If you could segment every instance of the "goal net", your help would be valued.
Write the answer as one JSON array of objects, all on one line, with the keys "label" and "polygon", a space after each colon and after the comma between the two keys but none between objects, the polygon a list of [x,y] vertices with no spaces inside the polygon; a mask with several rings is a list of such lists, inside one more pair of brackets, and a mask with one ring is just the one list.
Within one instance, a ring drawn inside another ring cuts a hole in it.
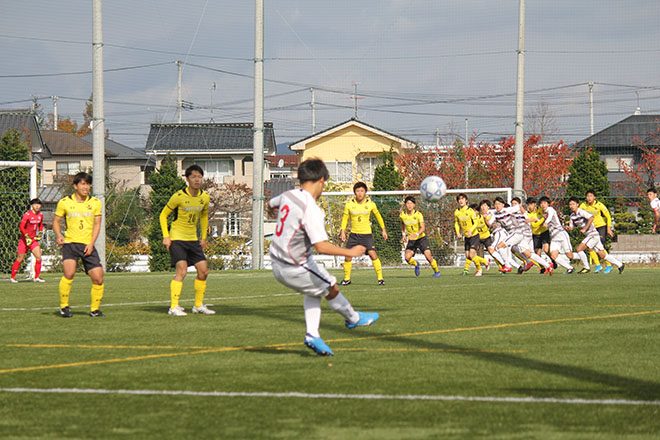
[{"label": "goal net", "polygon": [[[416,202],[416,209],[423,214],[426,233],[434,257],[440,266],[455,266],[463,253],[463,244],[456,241],[454,230],[454,211],[457,207],[456,194],[465,193],[469,199],[469,203],[477,203],[484,199],[492,200],[499,196],[508,201],[512,198],[512,190],[508,188],[477,188],[475,189],[451,189],[439,202],[428,202],[422,199],[419,191],[413,190],[391,191],[370,191],[366,194],[377,206],[383,218],[389,236],[387,242],[383,239],[380,228],[372,214],[371,220],[375,246],[379,256],[384,265],[395,266],[404,264],[401,225],[399,215],[403,207],[404,198],[409,195],[415,196]],[[326,214],[326,226],[331,241],[338,245],[344,245],[339,238],[344,204],[354,196],[352,192],[324,192],[319,201]],[[370,264],[367,256],[353,261],[359,264]],[[414,257],[422,264],[428,264],[422,255]],[[344,258],[338,258],[338,265]],[[350,220],[347,231],[350,232]]]},{"label": "goal net", "polygon": [[23,214],[27,211],[30,199],[37,197],[37,167],[35,162],[19,161],[0,161],[0,273],[10,273],[12,264],[16,256],[17,245],[20,234],[18,227]]}]

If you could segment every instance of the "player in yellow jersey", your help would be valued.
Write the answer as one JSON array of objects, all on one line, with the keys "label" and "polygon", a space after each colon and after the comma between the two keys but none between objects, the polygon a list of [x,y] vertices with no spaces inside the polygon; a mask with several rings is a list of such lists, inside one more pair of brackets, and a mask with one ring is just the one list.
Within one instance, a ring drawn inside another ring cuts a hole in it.
[{"label": "player in yellow jersey", "polygon": [[[533,237],[534,252],[542,258],[553,265],[556,269],[556,265],[549,256],[549,249],[551,238],[549,230],[544,224],[545,220],[544,215],[535,198],[529,197],[526,201],[527,209],[526,216],[529,220],[532,231]],[[540,272],[541,274],[545,273],[545,268],[541,267]]]},{"label": "player in yellow jersey", "polygon": [[[596,200],[595,191],[593,190],[588,190],[585,195],[586,197],[586,201],[580,204],[579,209],[582,209],[588,212],[594,216],[593,224],[599,234],[601,242],[604,248],[607,235],[613,237],[614,235],[612,229],[612,217],[607,207],[601,202]],[[593,249],[589,251],[590,260],[595,266],[594,273],[597,273],[603,270],[597,251],[596,253]],[[612,269],[612,265],[605,259],[605,266],[604,273],[609,273]]]},{"label": "player in yellow jersey", "polygon": [[454,228],[458,239],[464,238],[464,245],[466,260],[463,274],[467,276],[470,265],[474,262],[477,270],[474,276],[482,276],[481,265],[486,265],[489,263],[484,258],[477,255],[477,250],[480,245],[480,240],[476,225],[476,214],[473,209],[469,207],[467,194],[461,193],[456,196],[456,200],[459,206],[454,212]]},{"label": "player in yellow jersey", "polygon": [[[341,223],[340,240],[345,243],[347,237],[346,234],[349,218],[351,223],[350,233],[348,237],[347,248],[351,248],[357,245],[365,246],[367,253],[372,261],[373,267],[376,273],[378,285],[384,285],[384,281],[382,271],[382,265],[374,246],[373,238],[370,219],[371,213],[375,217],[382,231],[382,236],[384,240],[388,240],[388,236],[383,219],[375,203],[366,195],[367,191],[366,183],[358,182],[354,185],[353,190],[355,197],[346,203],[344,209]],[[352,258],[346,257],[344,265],[344,278],[340,285],[351,285]]]},{"label": "player in yellow jersey", "polygon": [[[73,181],[74,194],[63,198],[57,204],[53,222],[53,230],[55,235],[56,243],[62,247],[62,255],[63,275],[59,284],[59,293],[60,303],[59,316],[69,318],[73,316],[69,304],[69,298],[77,266],[78,259],[82,260],[85,271],[92,281],[90,309],[89,317],[103,317],[100,306],[104,291],[104,271],[95,244],[101,228],[102,210],[102,205],[99,199],[90,196],[92,177],[83,171],[74,176]],[[66,232],[62,235],[61,222],[64,218],[66,225]]]},{"label": "player in yellow jersey", "polygon": [[406,196],[404,204],[404,208],[400,214],[402,236],[402,240],[406,245],[404,256],[406,262],[414,267],[415,276],[419,276],[421,271],[419,264],[414,258],[415,253],[418,249],[424,255],[434,271],[433,277],[438,279],[441,275],[438,266],[437,261],[433,258],[425,231],[425,227],[424,218],[421,212],[416,210],[416,199],[412,196]]},{"label": "player in yellow jersey", "polygon": [[[186,316],[187,314],[179,302],[184,280],[189,266],[195,266],[197,274],[194,284],[195,298],[192,312],[207,315],[212,315],[216,313],[203,304],[206,288],[206,282],[209,271],[204,251],[207,246],[209,195],[201,189],[203,178],[203,169],[197,165],[191,165],[185,171],[185,177],[188,184],[186,188],[175,193],[170,199],[160,214],[160,224],[163,237],[163,244],[170,252],[171,264],[175,269],[175,275],[170,284],[171,303],[167,314],[174,316]],[[171,213],[175,213],[175,219],[168,230],[167,219]],[[198,236],[198,226],[201,232]]]}]

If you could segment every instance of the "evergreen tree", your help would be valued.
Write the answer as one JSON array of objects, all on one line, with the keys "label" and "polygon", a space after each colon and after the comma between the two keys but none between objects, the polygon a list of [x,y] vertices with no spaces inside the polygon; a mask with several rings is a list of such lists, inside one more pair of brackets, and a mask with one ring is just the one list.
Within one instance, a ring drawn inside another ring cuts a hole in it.
[{"label": "evergreen tree", "polygon": [[605,163],[601,160],[598,152],[589,148],[581,151],[574,159],[569,169],[570,176],[567,183],[566,194],[566,198],[574,196],[583,199],[587,190],[594,190],[597,198],[607,205],[612,205],[607,201],[610,194],[610,189],[607,177],[608,172]]},{"label": "evergreen tree", "polygon": [[148,237],[150,246],[150,253],[149,264],[151,272],[170,270],[170,260],[168,252],[162,243],[162,236],[159,219],[160,213],[172,195],[177,191],[186,187],[185,181],[178,173],[175,159],[170,156],[166,156],[163,160],[159,169],[152,173],[149,180],[152,190],[150,196],[152,221]]},{"label": "evergreen tree", "polygon": [[[383,163],[375,168],[373,183],[373,190],[380,191],[398,190],[402,188],[403,178],[395,167],[393,151],[389,151],[382,154]],[[378,233],[374,233],[374,237],[375,245],[378,251],[379,257],[383,262],[393,264],[399,264],[401,261],[401,232],[398,222],[394,225],[386,225],[389,237],[387,241],[383,240],[382,235]],[[384,219],[398,219],[400,208],[400,202],[396,196],[389,196],[375,200]],[[375,219],[372,216],[372,230],[377,231],[380,229]]]},{"label": "evergreen tree", "polygon": [[380,191],[391,190],[398,190],[402,188],[403,178],[396,168],[394,161],[394,155],[392,151],[382,153],[383,164],[377,166],[374,172],[373,185],[374,190]]},{"label": "evergreen tree", "polygon": [[[9,168],[0,170],[0,268],[6,272],[11,266],[15,257],[16,243],[20,234],[18,228],[22,215],[28,209],[29,197],[29,170],[25,168]],[[29,148],[27,142],[22,140],[20,132],[15,129],[8,129],[0,139],[0,161],[29,161]]]}]

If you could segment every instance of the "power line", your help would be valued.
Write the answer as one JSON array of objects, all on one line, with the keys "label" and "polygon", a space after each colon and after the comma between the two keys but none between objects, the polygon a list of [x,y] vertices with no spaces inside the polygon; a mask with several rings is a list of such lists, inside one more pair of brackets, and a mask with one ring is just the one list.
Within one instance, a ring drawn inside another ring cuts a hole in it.
[{"label": "power line", "polygon": [[[91,74],[93,72],[90,70],[86,71],[66,72],[55,73],[27,74],[1,75],[0,74],[0,78],[22,78],[45,77],[56,77],[60,76],[81,75]],[[166,62],[142,65],[121,67],[119,68],[104,69],[103,72],[113,72],[131,70],[165,65],[172,64],[171,60],[170,62]]]}]

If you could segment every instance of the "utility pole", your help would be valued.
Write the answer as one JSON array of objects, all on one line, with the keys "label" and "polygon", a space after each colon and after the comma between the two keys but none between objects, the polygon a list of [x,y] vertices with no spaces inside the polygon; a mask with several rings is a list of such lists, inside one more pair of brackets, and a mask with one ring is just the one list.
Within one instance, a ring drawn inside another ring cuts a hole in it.
[{"label": "utility pole", "polygon": [[440,146],[440,135],[439,128],[436,128],[435,134],[435,138],[436,148],[439,148]]},{"label": "utility pole", "polygon": [[468,118],[465,118],[465,144],[466,146],[469,145],[468,130]]},{"label": "utility pole", "polygon": [[176,63],[178,71],[177,88],[177,120],[180,125],[182,121],[182,109],[183,105],[182,94],[182,78],[183,62],[177,59]]},{"label": "utility pole", "polygon": [[253,195],[252,218],[252,269],[263,269],[263,225],[264,199],[263,195],[264,141],[264,126],[263,117],[264,107],[263,80],[264,12],[263,0],[255,0],[255,43],[254,66],[254,122],[253,127],[254,131],[253,146]]},{"label": "utility pole", "polygon": [[595,82],[591,81],[588,83],[589,95],[590,117],[590,135],[594,135],[594,117],[593,96],[593,89],[594,83]]},{"label": "utility pole", "polygon": [[56,96],[52,96],[53,108],[53,125],[54,131],[58,131],[58,97]]},{"label": "utility pole", "polygon": [[316,131],[316,115],[315,110],[316,112],[315,103],[315,92],[314,88],[310,88],[311,96],[311,100],[310,105],[311,109],[312,125],[312,133],[313,135]]},{"label": "utility pole", "polygon": [[91,124],[93,140],[93,193],[101,202],[101,227],[95,245],[104,269],[106,268],[105,193],[105,131],[104,108],[103,61],[102,7],[102,0],[93,0],[93,41],[92,45],[93,57],[92,76],[93,84],[93,112]]},{"label": "utility pole", "polygon": [[210,122],[212,123],[214,122],[213,113],[214,98],[214,94],[216,90],[216,82],[214,81],[211,86],[210,91],[211,91],[210,95]]},{"label": "utility pole", "polygon": [[525,40],[525,0],[519,0],[519,31],[517,57],[518,64],[517,71],[517,88],[516,111],[515,136],[514,165],[514,193],[520,196],[523,192],[523,169],[524,147],[524,130],[523,126],[524,110],[524,62]]},{"label": "utility pole", "polygon": [[357,119],[358,117],[358,100],[357,89],[358,83],[356,82],[353,83],[354,92],[353,96],[354,102],[354,118]]}]

